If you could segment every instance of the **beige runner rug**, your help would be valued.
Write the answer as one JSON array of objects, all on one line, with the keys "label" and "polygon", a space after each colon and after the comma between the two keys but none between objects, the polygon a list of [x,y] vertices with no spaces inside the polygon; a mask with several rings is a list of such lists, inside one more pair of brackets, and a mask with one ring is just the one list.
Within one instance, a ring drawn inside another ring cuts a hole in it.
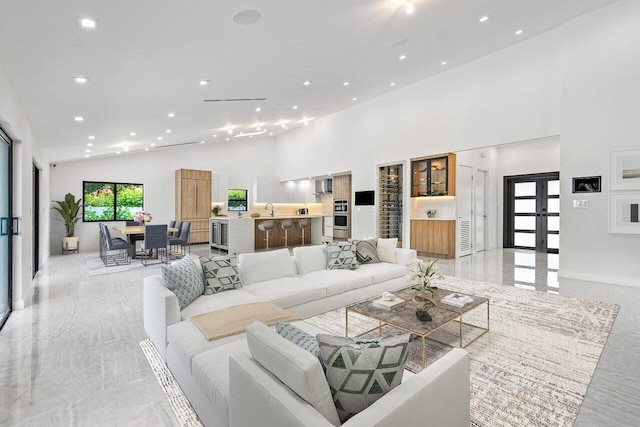
[{"label": "beige runner rug", "polygon": [[[491,331],[466,348],[471,357],[471,425],[484,426],[569,426],[573,424],[619,309],[617,305],[524,290],[516,288],[449,277],[438,286],[451,290],[490,298]],[[307,319],[308,322],[337,334],[344,335],[345,311],[340,309]],[[350,335],[373,328],[378,324],[367,319],[350,315],[349,322]],[[407,369],[416,372],[420,370],[421,341],[415,340],[407,362]],[[426,351],[433,361],[449,349],[439,344],[430,344]],[[456,324],[437,339],[455,341],[458,332]],[[475,317],[480,325],[486,317],[486,309],[482,306],[465,321]],[[391,328],[385,328],[384,333],[395,333]],[[473,330],[465,330],[465,334],[474,334]]]}]

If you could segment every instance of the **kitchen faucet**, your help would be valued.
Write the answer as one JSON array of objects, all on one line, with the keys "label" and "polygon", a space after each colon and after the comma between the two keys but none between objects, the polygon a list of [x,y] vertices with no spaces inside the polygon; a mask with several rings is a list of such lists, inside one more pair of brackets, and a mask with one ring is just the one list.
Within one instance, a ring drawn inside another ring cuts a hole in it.
[{"label": "kitchen faucet", "polygon": [[274,210],[273,203],[267,203],[265,206],[265,210],[267,209],[270,204],[271,206],[271,212],[270,216],[273,217],[274,217]]}]

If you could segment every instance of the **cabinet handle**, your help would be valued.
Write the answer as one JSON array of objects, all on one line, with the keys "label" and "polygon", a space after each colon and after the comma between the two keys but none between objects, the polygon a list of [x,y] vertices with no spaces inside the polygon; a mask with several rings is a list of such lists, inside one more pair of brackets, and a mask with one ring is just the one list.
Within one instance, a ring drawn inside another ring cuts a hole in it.
[{"label": "cabinet handle", "polygon": [[198,188],[196,184],[195,190],[195,194],[196,210],[196,216],[198,212]]}]

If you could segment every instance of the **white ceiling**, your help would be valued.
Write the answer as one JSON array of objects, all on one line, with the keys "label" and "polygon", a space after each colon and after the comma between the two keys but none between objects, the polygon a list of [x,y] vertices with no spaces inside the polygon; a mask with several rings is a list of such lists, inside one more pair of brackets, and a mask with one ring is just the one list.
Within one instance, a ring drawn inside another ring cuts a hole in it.
[{"label": "white ceiling", "polygon": [[[89,0],[84,1],[0,0],[0,63],[5,67],[25,110],[40,145],[51,162],[83,158],[88,148],[91,156],[113,155],[127,143],[131,152],[164,145],[203,141],[228,143],[225,128],[232,125],[234,133],[255,131],[255,123],[276,134],[284,131],[282,120],[290,128],[303,125],[301,120],[322,117],[434,75],[487,54],[551,30],[567,20],[612,2],[615,0],[414,0],[415,12],[408,16],[401,0],[268,0],[195,0],[187,2],[160,0]],[[262,17],[255,25],[244,26],[233,23],[232,15],[246,9],[256,9]],[[77,17],[90,17],[100,20],[96,31],[77,28]],[[266,97],[266,101],[204,103],[204,99]],[[73,82],[73,76],[88,76],[89,82],[83,86]],[[84,122],[74,122],[74,116],[84,116]],[[207,86],[199,86],[199,80],[210,80]],[[490,18],[482,24],[478,21],[483,15]],[[519,28],[525,31],[517,37],[515,33]]]}]

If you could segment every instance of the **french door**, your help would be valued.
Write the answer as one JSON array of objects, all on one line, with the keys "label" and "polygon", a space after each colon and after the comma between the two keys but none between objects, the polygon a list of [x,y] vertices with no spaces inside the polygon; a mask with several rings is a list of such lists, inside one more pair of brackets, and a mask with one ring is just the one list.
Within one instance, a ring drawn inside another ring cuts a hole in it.
[{"label": "french door", "polygon": [[513,176],[505,177],[504,200],[504,224],[503,247],[510,248],[533,249],[540,252],[559,253],[560,213],[560,184],[558,172]]},{"label": "french door", "polygon": [[0,329],[9,316],[11,309],[11,248],[12,241],[11,230],[11,220],[12,216],[11,205],[11,173],[12,169],[11,160],[11,143],[9,139],[0,128]]}]

